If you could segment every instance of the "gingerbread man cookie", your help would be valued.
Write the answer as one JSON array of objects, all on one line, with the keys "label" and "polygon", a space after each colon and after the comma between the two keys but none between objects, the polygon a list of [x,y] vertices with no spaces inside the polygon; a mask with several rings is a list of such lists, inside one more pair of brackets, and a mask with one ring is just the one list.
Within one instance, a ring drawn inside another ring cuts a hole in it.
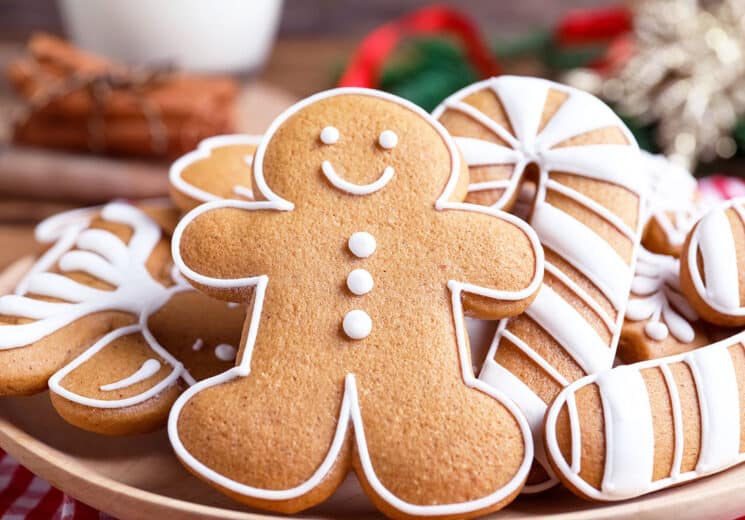
[{"label": "gingerbread man cookie", "polygon": [[[214,301],[195,291],[181,278],[172,279],[168,240],[163,238],[159,226],[140,209],[121,203],[112,203],[103,207],[69,212],[48,219],[37,227],[37,237],[44,242],[55,242],[35,264],[18,286],[15,294],[0,297],[0,310],[4,324],[0,326],[1,355],[5,361],[0,379],[4,394],[32,393],[46,388],[48,378],[53,403],[62,416],[70,422],[88,430],[111,434],[131,433],[150,430],[163,424],[171,405],[184,386],[195,382],[195,377],[205,377],[231,367],[243,322],[244,309],[227,307],[224,302]],[[184,349],[184,343],[197,334],[206,345],[204,354]],[[211,356],[206,349],[220,344],[222,351]]]},{"label": "gingerbread man cookie", "polygon": [[542,280],[543,254],[535,233],[521,220],[492,209],[456,202],[464,198],[468,174],[448,133],[419,108],[395,96],[366,89],[338,89],[312,96],[289,109],[273,123],[255,154],[253,174],[255,202],[223,201],[204,204],[185,216],[174,234],[173,256],[185,277],[212,296],[248,301],[248,288],[256,288],[236,368],[190,387],[174,405],[169,420],[169,437],[177,455],[189,470],[231,496],[253,506],[286,512],[299,511],[325,500],[353,469],[373,503],[386,514],[397,518],[426,517],[468,518],[499,509],[520,491],[532,461],[531,433],[524,417],[510,400],[473,376],[463,313],[493,319],[522,312],[532,299]]},{"label": "gingerbread man cookie", "polygon": [[745,197],[731,200],[712,209],[693,227],[686,240],[681,258],[681,289],[699,315],[711,323],[728,326],[745,326],[745,265]]},{"label": "gingerbread man cookie", "polygon": [[251,167],[255,150],[262,136],[240,134],[211,137],[200,142],[197,149],[186,154],[174,162],[169,171],[169,178],[171,198],[180,209],[187,211],[202,203],[223,198],[235,198],[243,200],[253,200],[253,193],[251,187]]},{"label": "gingerbread man cookie", "polygon": [[[464,155],[471,174],[468,201],[500,208],[512,208],[521,193],[533,194],[526,218],[538,234],[546,254],[546,277],[536,299],[521,316],[501,322],[478,377],[512,397],[527,416],[535,436],[539,439],[547,405],[569,382],[612,366],[623,322],[641,230],[640,194],[644,191],[644,178],[638,167],[639,150],[632,135],[611,109],[590,94],[542,79],[502,76],[473,84],[448,98],[433,113],[454,137]],[[542,491],[556,483],[541,444],[536,445],[537,464],[530,476],[525,492]]]},{"label": "gingerbread man cookie", "polygon": [[575,493],[590,500],[607,501],[628,499],[712,474],[745,461],[745,373],[745,332],[685,354],[619,367],[578,380],[562,391],[547,411],[545,429],[546,449],[552,465],[564,484]]}]

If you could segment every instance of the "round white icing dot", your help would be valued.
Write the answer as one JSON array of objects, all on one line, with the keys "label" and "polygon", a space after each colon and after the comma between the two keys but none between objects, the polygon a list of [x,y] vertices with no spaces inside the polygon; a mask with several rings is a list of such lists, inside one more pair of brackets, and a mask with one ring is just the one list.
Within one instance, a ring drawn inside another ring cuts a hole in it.
[{"label": "round white icing dot", "polygon": [[322,129],[320,136],[321,141],[325,144],[335,144],[338,140],[340,136],[339,132],[337,128],[332,126],[327,126]]},{"label": "round white icing dot", "polygon": [[237,351],[235,347],[231,345],[227,344],[220,344],[215,347],[214,352],[217,358],[223,361],[234,361],[236,357]]},{"label": "round white icing dot", "polygon": [[369,315],[365,311],[359,310],[352,310],[346,314],[343,320],[343,330],[348,337],[352,339],[363,339],[369,335],[372,329],[372,321]]},{"label": "round white icing dot", "polygon": [[381,147],[388,150],[392,149],[396,146],[398,141],[398,137],[396,133],[390,130],[384,130],[380,135],[378,140]]},{"label": "round white icing dot", "polygon": [[347,286],[352,293],[356,295],[362,295],[366,294],[372,290],[374,283],[373,278],[367,270],[363,269],[355,269],[350,272],[347,278]]},{"label": "round white icing dot", "polygon": [[373,254],[376,248],[376,240],[369,232],[356,232],[351,235],[348,242],[348,246],[351,252],[356,256],[360,258],[366,258]]}]

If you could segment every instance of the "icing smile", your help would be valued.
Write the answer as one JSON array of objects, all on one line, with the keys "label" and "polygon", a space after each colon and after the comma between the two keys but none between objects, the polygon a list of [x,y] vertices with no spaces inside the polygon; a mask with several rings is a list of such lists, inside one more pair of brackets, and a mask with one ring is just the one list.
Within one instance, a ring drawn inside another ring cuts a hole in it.
[{"label": "icing smile", "polygon": [[343,191],[356,195],[367,195],[375,192],[385,187],[392,178],[394,174],[394,170],[392,166],[387,166],[380,177],[372,183],[360,185],[345,180],[338,175],[330,162],[327,160],[322,162],[322,171],[331,184],[335,187]]}]

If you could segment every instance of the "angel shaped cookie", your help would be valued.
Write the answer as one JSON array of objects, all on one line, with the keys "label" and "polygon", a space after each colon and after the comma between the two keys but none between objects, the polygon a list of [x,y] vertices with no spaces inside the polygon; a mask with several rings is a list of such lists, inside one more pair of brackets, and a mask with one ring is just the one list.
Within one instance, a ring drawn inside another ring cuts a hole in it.
[{"label": "angel shaped cookie", "polygon": [[200,142],[197,149],[186,154],[173,163],[169,172],[170,191],[173,202],[183,211],[187,211],[202,203],[223,198],[236,198],[244,200],[253,200],[253,194],[251,183],[251,168],[255,151],[262,136],[239,134],[210,137]]},{"label": "angel shaped cookie", "polygon": [[194,385],[177,400],[169,418],[169,438],[185,467],[229,495],[254,506],[286,512],[300,511],[327,498],[352,469],[375,505],[389,516],[468,518],[501,508],[519,492],[529,469],[533,448],[527,421],[510,400],[473,376],[463,312],[486,319],[521,313],[533,298],[542,278],[542,250],[532,229],[514,216],[462,202],[468,174],[448,133],[422,110],[398,97],[365,89],[339,89],[318,94],[295,105],[274,122],[256,152],[252,171],[256,202],[222,201],[204,204],[186,215],[174,233],[173,258],[186,278],[210,295],[251,302],[250,316],[235,368]]},{"label": "angel shaped cookie", "polygon": [[41,242],[54,242],[19,284],[15,294],[0,297],[0,355],[3,359],[0,382],[4,395],[38,392],[49,384],[53,404],[66,420],[83,428],[112,435],[150,430],[162,425],[173,401],[185,386],[232,365],[245,311],[211,299],[191,289],[179,276],[174,279],[168,240],[162,236],[161,228],[140,209],[123,203],[112,203],[100,208],[79,210],[52,217],[38,226],[37,236]]}]

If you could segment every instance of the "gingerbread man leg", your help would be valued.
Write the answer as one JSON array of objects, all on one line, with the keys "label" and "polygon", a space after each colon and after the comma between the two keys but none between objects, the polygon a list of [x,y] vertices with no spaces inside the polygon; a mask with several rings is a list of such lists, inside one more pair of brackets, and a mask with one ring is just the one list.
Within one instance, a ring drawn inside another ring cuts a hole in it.
[{"label": "gingerbread man leg", "polygon": [[299,366],[273,371],[255,367],[250,375],[243,377],[234,369],[194,385],[177,401],[170,418],[169,433],[177,454],[190,470],[208,478],[220,489],[237,499],[254,506],[289,513],[303,510],[326,499],[341,483],[349,469],[351,461],[350,439],[347,424],[338,425],[344,390],[343,382],[311,378],[311,367]]}]

